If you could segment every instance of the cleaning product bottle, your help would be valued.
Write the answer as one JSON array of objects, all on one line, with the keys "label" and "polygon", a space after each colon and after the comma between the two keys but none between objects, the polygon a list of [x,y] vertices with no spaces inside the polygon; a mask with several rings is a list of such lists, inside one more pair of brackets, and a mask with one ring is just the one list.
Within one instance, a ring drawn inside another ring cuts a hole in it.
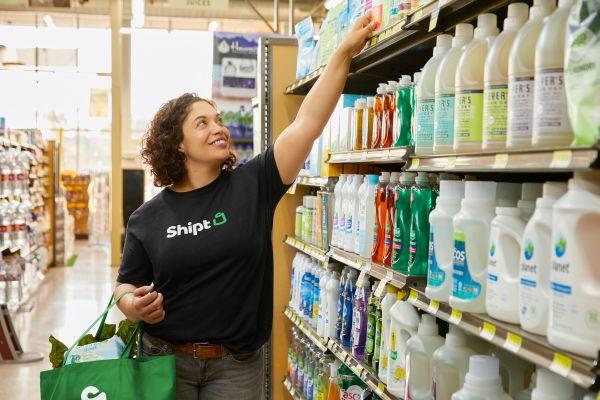
[{"label": "cleaning product bottle", "polygon": [[317,330],[319,309],[319,299],[321,298],[320,291],[320,281],[325,271],[324,271],[316,265],[313,276],[313,286],[311,318],[311,324],[312,328],[316,331]]},{"label": "cleaning product bottle", "polygon": [[[376,298],[375,302],[375,317],[376,323],[375,328],[374,345],[373,356],[370,365],[377,374],[379,374],[379,370],[381,357],[382,333],[383,326],[382,323],[382,298]],[[374,294],[375,290],[374,288],[373,292]]]},{"label": "cleaning product bottle", "polygon": [[365,116],[367,112],[367,104],[365,98],[359,98],[355,100],[354,109],[354,118],[353,120],[352,131],[351,150],[361,150],[363,141],[363,129]]},{"label": "cleaning product bottle", "polygon": [[350,271],[350,267],[345,266],[343,270],[341,275],[339,288],[338,292],[339,294],[337,303],[337,307],[335,325],[335,335],[332,337],[337,340],[341,341],[341,337],[343,324],[344,315],[345,295],[345,290],[346,282],[348,279]]},{"label": "cleaning product bottle", "polygon": [[387,292],[380,304],[381,316],[381,331],[380,360],[378,374],[379,379],[383,381],[387,386],[388,382],[388,371],[390,363],[389,354],[389,332],[391,321],[390,311],[392,307],[397,301],[397,291],[392,285],[387,285]]},{"label": "cleaning product bottle", "polygon": [[552,218],[552,208],[557,199],[566,193],[566,184],[559,182],[548,182],[543,185],[543,196],[537,199],[535,211],[525,228],[521,247],[519,290],[519,318],[521,326],[524,330],[537,334],[547,335],[548,318],[550,298],[550,277],[552,246],[551,240]]},{"label": "cleaning product bottle", "polygon": [[375,97],[370,96],[366,98],[367,103],[367,107],[363,121],[363,126],[362,149],[367,149],[371,148],[372,142],[374,115],[374,111]]},{"label": "cleaning product bottle", "polygon": [[331,275],[329,267],[328,270],[323,273],[319,281],[319,300],[318,304],[317,327],[317,335],[321,337],[325,337],[325,325],[326,317],[325,315],[328,309],[327,306],[327,302],[328,298],[326,288]]},{"label": "cleaning product bottle", "polygon": [[336,338],[336,331],[337,315],[339,296],[340,276],[336,271],[332,271],[330,278],[327,283],[326,288],[327,301],[326,302],[325,321],[324,338]]},{"label": "cleaning product bottle", "polygon": [[415,183],[411,189],[411,220],[408,271],[408,275],[415,276],[426,276],[427,272],[429,241],[429,215],[431,211],[435,206],[436,197],[429,182],[429,175],[425,172],[419,172]]},{"label": "cleaning product bottle", "polygon": [[359,230],[358,234],[359,240],[359,245],[357,253],[364,258],[368,258],[372,256],[373,242],[373,236],[375,220],[375,214],[376,210],[375,206],[375,202],[379,180],[379,175],[367,175],[368,185],[359,203]]},{"label": "cleaning product bottle", "polygon": [[[356,175],[353,174],[348,176],[344,185],[342,189],[342,196],[343,200],[342,205],[342,210],[341,217],[339,222],[340,226],[340,237],[338,245],[342,249],[346,247],[347,242],[348,230],[348,218],[351,218],[350,205],[354,194],[353,187],[355,184],[355,179]],[[350,220],[350,224],[352,223]]]},{"label": "cleaning product bottle", "polygon": [[385,236],[385,226],[387,215],[387,205],[386,192],[390,179],[390,172],[382,172],[379,181],[375,202],[375,219],[373,235],[372,262],[373,261],[377,263],[382,263],[384,254]]},{"label": "cleaning product bottle", "polygon": [[427,286],[425,292],[426,296],[430,299],[438,301],[448,302],[452,285],[452,272],[454,252],[453,223],[453,218],[460,210],[461,201],[464,196],[464,181],[442,180],[440,183],[440,194],[436,201],[436,208],[429,214],[430,230],[428,268],[428,275]]},{"label": "cleaning product bottle", "polygon": [[417,333],[419,322],[419,315],[414,307],[407,302],[402,300],[403,293],[399,292],[397,301],[390,310],[391,322],[387,340],[389,343],[389,363],[387,383],[389,392],[395,396],[401,397],[405,394],[406,376],[406,344],[409,338]]},{"label": "cleaning product bottle", "polygon": [[338,382],[338,370],[341,365],[341,361],[336,360],[330,364],[330,371],[329,386],[327,400],[341,400],[339,387]]},{"label": "cleaning product bottle", "polygon": [[410,75],[403,75],[397,87],[396,100],[395,137],[394,146],[398,147],[409,146],[411,142],[411,125],[413,114],[413,101],[412,97],[413,87]]},{"label": "cleaning product bottle", "polygon": [[371,13],[372,19],[372,23],[374,32],[379,30],[379,29],[383,28],[382,23],[383,25],[383,12],[384,14],[383,5],[383,0],[372,0]]},{"label": "cleaning product bottle", "polygon": [[492,317],[507,322],[515,324],[519,322],[518,294],[520,246],[525,225],[520,216],[520,210],[515,207],[496,207],[496,217],[492,220],[491,227],[488,266],[488,275],[486,295],[486,303],[487,313]]},{"label": "cleaning product bottle", "polygon": [[411,211],[411,189],[415,182],[415,174],[410,172],[402,172],[400,179],[400,185],[397,186],[395,193],[395,199],[396,215],[394,227],[393,252],[392,255],[392,268],[397,271],[404,273],[408,273],[408,267],[410,243]]},{"label": "cleaning product bottle", "polygon": [[351,339],[353,322],[353,310],[354,296],[356,288],[356,283],[357,271],[351,268],[344,290],[344,301],[342,325],[341,337],[340,339],[344,347],[350,347],[351,343]]},{"label": "cleaning product bottle", "polygon": [[436,45],[433,50],[433,57],[427,61],[422,71],[422,78],[416,88],[416,106],[418,113],[417,130],[415,140],[415,154],[420,155],[433,153],[433,141],[435,102],[435,78],[441,61],[445,53],[451,48],[452,36],[445,34],[437,35],[436,41]]},{"label": "cleaning product bottle", "polygon": [[464,333],[456,326],[450,324],[449,331],[446,335],[445,344],[437,349],[433,354],[433,370],[432,381],[433,399],[440,400],[450,400],[453,393],[457,392],[464,384],[465,377],[468,370],[469,362],[469,357],[477,353],[467,346],[466,337]]},{"label": "cleaning product bottle", "polygon": [[410,136],[410,140],[409,145],[414,147],[414,139],[416,135],[416,129],[418,118],[418,109],[416,109],[416,87],[421,77],[422,73],[420,71],[414,73],[413,79],[413,83],[411,86],[411,107],[413,111],[411,122]]},{"label": "cleaning product bottle", "polygon": [[[530,8],[529,21],[519,30],[509,54],[509,83],[507,125],[507,148],[512,149],[519,149],[531,147],[532,141],[533,107],[535,63],[535,49],[538,38],[544,24],[544,18],[552,13],[556,5],[556,0],[534,0],[534,5]],[[554,47],[551,51],[557,51]]]},{"label": "cleaning product bottle", "polygon": [[351,369],[345,364],[341,364],[338,370],[338,384],[340,391],[340,399],[361,399],[363,391],[367,388],[367,385],[353,373]]},{"label": "cleaning product bottle", "polygon": [[354,250],[355,239],[356,235],[356,228],[358,213],[358,200],[357,195],[361,186],[364,181],[364,177],[361,175],[355,175],[347,196],[346,223],[346,229],[345,242],[343,246],[343,249],[350,252]]},{"label": "cleaning product bottle", "polygon": [[596,357],[600,348],[600,274],[600,258],[598,254],[598,237],[600,237],[600,174],[596,171],[591,172],[575,172],[574,178],[568,181],[568,192],[554,204],[552,235],[554,248],[552,252],[551,289],[551,306],[548,339],[551,344],[561,349],[588,357]]},{"label": "cleaning product bottle", "polygon": [[383,112],[384,104],[384,97],[386,86],[384,83],[380,83],[377,90],[377,94],[374,101],[374,114],[373,127],[372,142],[370,148],[374,149],[376,148],[380,148],[381,140],[383,135],[382,128],[383,120],[384,116]]},{"label": "cleaning product bottle", "polygon": [[432,399],[433,355],[436,350],[444,344],[444,338],[438,335],[438,327],[433,316],[424,313],[418,327],[417,335],[413,336],[407,341],[406,360],[407,377],[406,378],[406,390],[404,399],[409,400],[428,400]]},{"label": "cleaning product bottle", "polygon": [[367,278],[363,279],[359,279],[357,283],[354,299],[352,325],[352,339],[351,348],[353,356],[361,361],[365,361],[365,350],[367,331],[368,316],[369,288],[369,282]]},{"label": "cleaning product bottle", "polygon": [[461,390],[452,395],[451,400],[511,400],[511,397],[503,391],[501,380],[499,374],[499,360],[490,356],[474,355],[469,358],[469,370],[465,377],[465,383]]},{"label": "cleaning product bottle", "polygon": [[575,391],[574,384],[570,381],[544,368],[537,368],[536,387],[532,390],[531,400],[575,400]]},{"label": "cleaning product bottle", "polygon": [[506,147],[506,133],[508,90],[508,62],[510,50],[519,29],[526,23],[528,16],[528,5],[524,3],[510,3],[508,7],[507,17],[504,21],[504,29],[494,41],[486,58],[484,73],[484,95],[483,118],[483,149],[488,150],[502,149]]},{"label": "cleaning product bottle", "polygon": [[439,67],[435,76],[435,108],[434,125],[433,152],[437,154],[449,153],[453,152],[454,136],[455,85],[456,70],[464,46],[472,40],[473,36],[473,26],[470,24],[462,23],[455,26],[455,35],[452,41],[452,48],[446,52],[440,62]]},{"label": "cleaning product bottle", "polygon": [[340,221],[342,213],[343,195],[342,191],[344,186],[346,182],[347,176],[346,174],[341,174],[338,181],[334,187],[334,208],[333,225],[333,229],[331,243],[332,246],[338,246],[340,237]]},{"label": "cleaning product bottle", "polygon": [[570,145],[573,138],[573,134],[568,115],[564,84],[564,50],[566,27],[571,8],[575,2],[574,0],[559,0],[558,7],[545,22],[536,45],[533,118],[532,143],[534,147],[561,147]]},{"label": "cleaning product bottle", "polygon": [[536,201],[542,194],[543,187],[541,183],[535,183],[527,182],[522,184],[521,199],[517,201],[517,206],[521,213],[521,217],[526,223],[530,219],[533,214],[535,209],[535,205]]},{"label": "cleaning product bottle", "polygon": [[455,152],[477,151],[481,149],[482,141],[483,104],[484,74],[484,62],[493,39],[500,32],[496,26],[497,18],[494,14],[485,13],[478,16],[477,23],[473,40],[465,46],[456,70],[455,86],[454,147]]},{"label": "cleaning product bottle", "polygon": [[496,198],[498,207],[516,207],[521,196],[522,190],[522,186],[520,183],[504,182],[498,182],[496,185]]},{"label": "cleaning product bottle", "polygon": [[357,254],[361,253],[360,252],[360,230],[365,228],[361,224],[365,223],[364,219],[361,221],[361,210],[366,218],[366,204],[363,204],[364,198],[367,191],[369,187],[369,179],[367,175],[364,175],[363,181],[355,195],[354,207],[353,224],[353,230],[352,235],[353,239],[351,251]]},{"label": "cleaning product bottle", "polygon": [[396,94],[397,83],[393,81],[389,81],[386,87],[385,95],[384,100],[384,117],[382,123],[382,133],[381,146],[379,147],[386,148],[390,147],[394,144],[393,141],[393,133],[394,131],[393,122],[396,106],[395,94]]},{"label": "cleaning product bottle", "polygon": [[534,366],[530,363],[511,353],[495,346],[493,346],[488,354],[498,359],[500,364],[499,371],[504,391],[514,398],[527,387],[526,385],[534,371]]},{"label": "cleaning product bottle", "polygon": [[465,197],[461,202],[461,211],[453,218],[454,236],[453,285],[449,304],[458,310],[479,313],[485,313],[485,293],[487,277],[487,259],[491,222],[495,216],[496,198],[496,182],[484,181],[465,181]]},{"label": "cleaning product bottle", "polygon": [[375,341],[377,322],[377,305],[378,299],[374,292],[375,292],[376,288],[376,284],[373,284],[371,290],[368,302],[367,311],[367,329],[365,347],[365,360],[368,365],[372,365],[374,353],[375,345]]},{"label": "cleaning product bottle", "polygon": [[395,194],[396,189],[399,184],[400,172],[392,172],[389,184],[387,185],[385,194],[386,198],[386,214],[384,234],[384,247],[383,264],[388,267],[391,267],[392,261],[393,240],[394,234],[394,224],[396,211],[395,204]]}]

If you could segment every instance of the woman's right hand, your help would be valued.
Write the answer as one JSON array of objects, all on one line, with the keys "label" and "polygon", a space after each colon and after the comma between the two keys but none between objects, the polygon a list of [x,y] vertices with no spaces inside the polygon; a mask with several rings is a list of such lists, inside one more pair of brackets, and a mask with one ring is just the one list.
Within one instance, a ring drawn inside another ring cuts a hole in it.
[{"label": "woman's right hand", "polygon": [[152,285],[140,287],[134,290],[131,300],[131,307],[136,315],[137,319],[145,322],[149,324],[156,324],[162,321],[166,315],[163,306],[163,302],[164,298],[162,294],[154,291],[154,285]]}]

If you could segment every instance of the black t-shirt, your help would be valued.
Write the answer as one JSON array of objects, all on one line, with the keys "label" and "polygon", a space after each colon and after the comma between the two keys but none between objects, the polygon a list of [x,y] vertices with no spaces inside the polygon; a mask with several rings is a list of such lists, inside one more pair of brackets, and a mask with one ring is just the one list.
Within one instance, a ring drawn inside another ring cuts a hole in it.
[{"label": "black t-shirt", "polygon": [[198,342],[207,342],[224,345],[233,351],[253,351],[261,347],[269,338],[272,324],[273,282],[272,224],[275,207],[288,188],[282,181],[275,161],[273,147],[269,147],[266,151],[231,172],[223,171],[217,179],[205,187],[181,193],[166,189],[136,210],[129,219],[122,261],[117,282],[138,285],[147,285],[154,281],[156,290],[164,295],[165,320],[145,328],[149,334],[175,344]]}]

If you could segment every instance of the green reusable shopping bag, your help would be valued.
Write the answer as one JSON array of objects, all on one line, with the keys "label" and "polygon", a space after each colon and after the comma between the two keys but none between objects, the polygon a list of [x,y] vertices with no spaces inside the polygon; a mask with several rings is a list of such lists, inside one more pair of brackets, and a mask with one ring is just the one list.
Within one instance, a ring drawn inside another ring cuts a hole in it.
[{"label": "green reusable shopping bag", "polygon": [[[41,372],[40,377],[41,400],[120,400],[132,399],[176,400],[175,383],[175,355],[149,357],[142,354],[141,344],[143,332],[141,322],[136,328],[126,346],[120,359],[95,361],[66,365],[56,369]],[[65,353],[64,360],[66,361],[69,354],[76,344],[101,320],[98,332],[102,329],[108,311],[127,293],[123,293],[114,301],[110,302],[106,309]],[[136,339],[134,338],[139,335],[137,355],[136,359],[129,359]]]}]

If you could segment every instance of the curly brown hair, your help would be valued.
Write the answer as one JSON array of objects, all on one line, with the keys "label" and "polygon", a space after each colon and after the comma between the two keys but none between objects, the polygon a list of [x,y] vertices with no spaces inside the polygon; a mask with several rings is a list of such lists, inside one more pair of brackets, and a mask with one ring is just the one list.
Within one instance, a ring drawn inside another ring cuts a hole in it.
[{"label": "curly brown hair", "polygon": [[[154,178],[154,184],[159,187],[169,186],[180,182],[188,173],[185,165],[186,155],[178,149],[183,140],[183,134],[182,125],[190,110],[191,105],[199,101],[205,102],[217,109],[216,103],[211,100],[199,97],[196,93],[186,93],[163,104],[153,118],[143,138],[141,156],[144,162],[149,165],[152,174]],[[230,154],[223,164],[223,169],[231,170],[236,162],[236,155],[230,147]]]}]

